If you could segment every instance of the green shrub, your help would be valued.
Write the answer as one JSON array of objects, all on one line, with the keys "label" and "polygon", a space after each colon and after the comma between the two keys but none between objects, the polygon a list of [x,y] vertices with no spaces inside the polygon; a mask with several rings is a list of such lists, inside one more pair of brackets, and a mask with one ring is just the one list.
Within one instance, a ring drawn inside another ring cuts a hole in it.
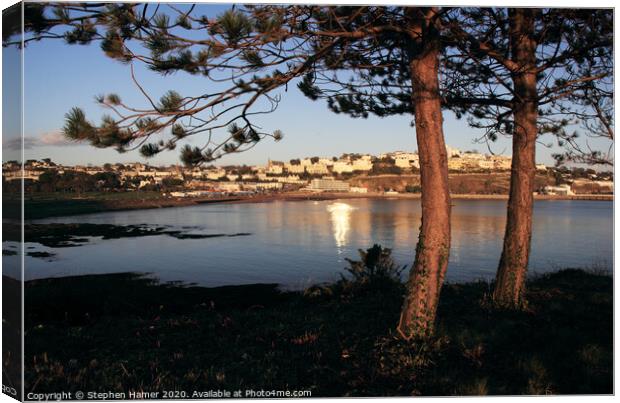
[{"label": "green shrub", "polygon": [[350,259],[346,259],[350,266],[344,269],[353,276],[351,281],[362,284],[370,283],[379,280],[392,280],[396,282],[400,282],[401,274],[406,268],[406,266],[397,266],[391,256],[391,249],[375,244],[370,248],[365,251],[360,249],[359,253],[361,260],[357,261]]}]

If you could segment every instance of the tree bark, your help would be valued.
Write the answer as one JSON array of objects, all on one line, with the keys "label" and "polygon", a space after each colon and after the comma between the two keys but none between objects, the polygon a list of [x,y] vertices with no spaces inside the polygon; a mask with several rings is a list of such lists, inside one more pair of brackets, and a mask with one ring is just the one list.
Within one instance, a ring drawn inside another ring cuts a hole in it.
[{"label": "tree bark", "polygon": [[450,211],[451,207],[448,183],[447,153],[444,140],[442,125],[443,121],[442,116],[438,77],[440,46],[437,31],[434,26],[433,18],[437,9],[412,8],[410,12],[413,20],[412,36],[413,40],[409,65],[412,83],[412,101],[415,118],[415,126],[420,162],[422,218],[415,259],[407,285],[407,291],[397,331],[406,339],[427,337],[432,334],[439,297],[447,267],[450,247]]},{"label": "tree bark", "polygon": [[513,108],[514,124],[510,190],[507,213],[507,218],[503,248],[497,273],[493,299],[500,306],[508,308],[519,308],[522,304],[530,250],[532,230],[533,198],[535,171],[535,148],[537,137],[537,123],[538,113],[536,63],[536,42],[533,36],[536,9],[510,9],[510,32],[513,59],[519,67],[512,75],[515,94]]}]

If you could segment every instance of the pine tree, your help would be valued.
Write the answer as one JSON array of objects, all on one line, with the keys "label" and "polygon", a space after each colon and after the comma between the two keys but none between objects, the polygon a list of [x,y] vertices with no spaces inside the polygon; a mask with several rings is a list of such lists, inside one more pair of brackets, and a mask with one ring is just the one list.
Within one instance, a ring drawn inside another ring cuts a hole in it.
[{"label": "pine tree", "polygon": [[[137,88],[145,97],[148,108],[126,105],[117,94],[102,95],[96,99],[113,113],[95,125],[77,108],[68,113],[64,132],[69,138],[123,151],[137,148],[145,157],[176,148],[178,141],[201,133],[208,141],[201,147],[181,147],[181,158],[188,166],[207,163],[226,154],[248,150],[264,137],[282,138],[281,131],[265,132],[252,122],[255,115],[274,111],[280,99],[276,93],[294,83],[311,100],[325,100],[330,111],[355,117],[409,115],[413,118],[419,153],[422,194],[422,225],[398,329],[403,338],[423,337],[431,334],[450,249],[450,202],[447,160],[442,124],[442,108],[450,108],[460,116],[467,114],[471,125],[487,129],[489,140],[504,132],[513,136],[513,165],[506,237],[495,299],[516,304],[521,300],[530,244],[535,142],[540,129],[569,138],[562,129],[569,120],[552,121],[553,113],[559,112],[609,119],[606,87],[599,85],[601,62],[609,48],[609,11],[565,10],[350,6],[234,6],[214,19],[201,14],[197,5],[163,7],[146,4],[25,4],[30,40],[61,38],[71,45],[98,41],[105,55],[128,65]],[[218,89],[198,96],[183,95],[171,90],[156,100],[139,83],[132,67],[138,62],[163,75],[181,72],[204,78],[207,88],[218,82]],[[168,141],[148,142],[153,134],[165,132]],[[603,113],[599,113],[591,100],[597,100]],[[585,85],[596,85],[597,91],[587,90]],[[588,68],[572,69],[574,63]]]},{"label": "pine tree", "polygon": [[446,72],[458,86],[446,89],[446,98],[450,100],[462,100],[458,115],[469,113],[471,126],[486,129],[487,140],[495,140],[499,134],[512,135],[513,152],[507,220],[503,249],[497,274],[494,299],[500,306],[519,307],[522,303],[531,243],[536,144],[540,135],[550,133],[556,136],[559,144],[567,146],[567,152],[556,157],[561,161],[568,159],[580,162],[610,163],[597,152],[587,152],[581,149],[574,133],[566,132],[577,117],[588,129],[595,127],[599,129],[598,135],[613,140],[611,95],[613,91],[610,81],[613,76],[613,14],[611,10],[514,8],[508,9],[474,8],[460,10],[446,26],[453,36],[455,47],[446,64]]},{"label": "pine tree", "polygon": [[[26,3],[31,20],[26,25],[34,40],[52,37],[64,38],[69,44],[82,44],[97,40],[107,56],[129,65],[136,85],[151,106],[145,109],[126,105],[117,94],[97,97],[100,104],[111,110],[115,117],[105,116],[100,124],[93,123],[77,108],[67,114],[64,132],[71,139],[86,141],[97,147],[115,147],[119,152],[139,148],[143,155],[150,156],[175,148],[179,140],[200,133],[207,134],[208,142],[202,147],[183,146],[180,157],[186,164],[193,165],[209,162],[225,154],[243,151],[267,135],[278,139],[282,134],[261,132],[252,122],[253,115],[274,110],[279,100],[272,91],[286,87],[295,79],[299,79],[298,88],[311,99],[325,99],[331,111],[357,117],[407,114],[414,117],[421,164],[422,200],[422,224],[407,296],[398,329],[405,338],[424,337],[432,332],[438,298],[447,266],[450,244],[450,201],[447,177],[447,158],[443,134],[440,89],[438,73],[442,44],[439,23],[445,11],[437,8],[403,7],[248,6],[242,8],[234,7],[214,19],[201,15],[194,5],[181,9],[171,5],[167,13],[147,4],[54,4],[50,6]],[[164,74],[183,72],[206,78],[206,82],[226,82],[228,89],[198,96],[184,96],[170,90],[157,101],[136,81],[133,68],[135,62],[145,63],[151,70]],[[152,134],[169,131],[169,141],[147,142]],[[226,127],[228,132],[224,140],[214,144],[215,133]],[[58,25],[67,28],[61,34]],[[262,105],[267,110],[256,110]]]}]

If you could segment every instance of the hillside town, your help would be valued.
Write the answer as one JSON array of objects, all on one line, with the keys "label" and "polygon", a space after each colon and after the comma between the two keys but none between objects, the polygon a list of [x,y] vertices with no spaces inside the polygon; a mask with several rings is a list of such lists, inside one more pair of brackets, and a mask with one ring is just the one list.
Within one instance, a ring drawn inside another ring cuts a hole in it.
[{"label": "hillside town", "polygon": [[[417,152],[396,151],[375,156],[367,154],[344,154],[339,157],[308,157],[283,161],[268,160],[265,166],[204,166],[189,168],[178,165],[158,167],[142,163],[67,166],[55,163],[49,159],[25,161],[23,173],[25,190],[32,192],[72,191],[76,192],[101,191],[157,191],[168,197],[215,197],[225,195],[247,195],[291,191],[314,192],[338,192],[361,193],[376,192],[377,188],[361,185],[360,178],[373,178],[385,176],[413,176],[419,172],[420,162]],[[611,172],[604,173],[583,169],[551,168],[541,164],[536,167],[539,173],[555,177],[555,182],[536,190],[542,194],[572,195],[579,192],[577,188],[583,188],[586,182],[589,193],[613,193],[613,178]],[[511,165],[510,156],[481,154],[475,151],[463,151],[447,146],[447,151],[450,174],[499,173],[509,173]],[[3,179],[5,183],[20,179],[22,175],[21,166],[15,160],[3,163]],[[413,184],[404,188],[407,193],[419,192],[419,187]],[[387,194],[397,194],[398,190],[386,187],[381,190]]]}]

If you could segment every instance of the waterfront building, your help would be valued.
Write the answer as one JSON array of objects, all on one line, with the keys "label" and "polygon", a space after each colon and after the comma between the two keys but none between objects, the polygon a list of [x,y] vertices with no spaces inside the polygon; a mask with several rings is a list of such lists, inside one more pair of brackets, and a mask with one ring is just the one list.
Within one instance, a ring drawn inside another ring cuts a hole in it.
[{"label": "waterfront building", "polygon": [[39,175],[44,172],[30,169],[24,169],[23,171],[21,170],[9,171],[3,170],[3,177],[8,181],[26,179],[24,180],[28,180],[28,179],[37,181],[39,179]]},{"label": "waterfront building", "polygon": [[601,180],[599,181],[594,181],[595,184],[602,188],[606,188],[609,192],[613,193],[614,189],[614,182],[612,181],[607,181]]},{"label": "waterfront building", "polygon": [[307,189],[312,191],[316,191],[339,192],[348,192],[350,188],[349,184],[343,181],[332,179],[313,179]]},{"label": "waterfront building", "polygon": [[571,185],[571,189],[576,193],[606,193],[611,194],[614,190],[613,181],[598,180],[582,179],[577,179],[572,181]]},{"label": "waterfront building", "polygon": [[572,191],[571,186],[567,184],[562,184],[564,185],[552,186],[545,186],[543,189],[543,193],[549,195],[574,195],[574,192]]},{"label": "waterfront building", "polygon": [[170,196],[173,197],[179,197],[183,198],[188,197],[193,197],[212,196],[221,195],[217,192],[214,192],[202,190],[196,190],[192,191],[176,191],[170,192]]},{"label": "waterfront building", "polygon": [[241,184],[242,189],[248,191],[255,191],[276,190],[280,190],[283,188],[283,184],[278,182],[245,182]]}]

